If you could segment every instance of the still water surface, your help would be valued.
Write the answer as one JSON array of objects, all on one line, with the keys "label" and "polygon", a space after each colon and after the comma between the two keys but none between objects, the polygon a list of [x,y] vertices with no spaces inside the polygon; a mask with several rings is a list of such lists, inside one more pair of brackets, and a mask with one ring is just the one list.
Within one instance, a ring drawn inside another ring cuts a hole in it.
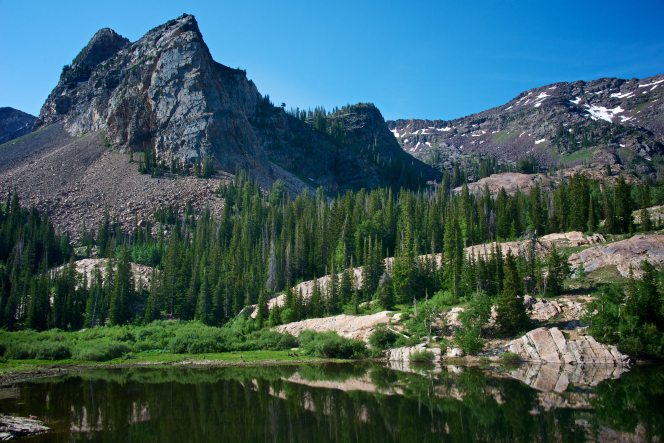
[{"label": "still water surface", "polygon": [[575,367],[569,374],[559,368],[522,367],[505,369],[501,368],[424,367],[391,369],[377,364],[327,364],[321,365],[202,368],[137,368],[121,370],[99,370],[54,378],[18,383],[11,388],[0,388],[0,412],[24,416],[35,415],[52,429],[49,433],[24,439],[31,442],[440,442],[494,442],[664,441],[664,372],[661,366],[632,368],[628,373],[590,370],[582,373]]}]

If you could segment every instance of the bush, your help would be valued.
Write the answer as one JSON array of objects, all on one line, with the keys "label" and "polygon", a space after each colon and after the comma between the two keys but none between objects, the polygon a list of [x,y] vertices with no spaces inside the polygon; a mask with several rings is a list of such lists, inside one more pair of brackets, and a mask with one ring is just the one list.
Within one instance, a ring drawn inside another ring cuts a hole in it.
[{"label": "bush", "polygon": [[46,341],[42,341],[33,343],[29,351],[31,358],[39,360],[61,360],[70,358],[72,355],[71,349],[65,344],[60,342]]},{"label": "bush", "polygon": [[288,333],[279,333],[274,331],[262,330],[253,333],[248,336],[247,340],[244,344],[245,349],[237,349],[240,350],[272,350],[274,351],[290,349],[298,346],[298,341],[294,336]]},{"label": "bush", "polygon": [[477,325],[469,325],[456,330],[454,340],[453,340],[456,345],[463,350],[466,355],[474,355],[480,352],[484,348],[485,342],[481,337],[481,328]]},{"label": "bush", "polygon": [[421,351],[417,351],[409,355],[409,361],[412,362],[429,362],[433,361],[434,357],[434,355],[432,351],[427,350],[423,350]]},{"label": "bush", "polygon": [[101,339],[93,342],[81,344],[75,347],[73,355],[74,359],[84,361],[106,361],[114,359],[131,352],[131,347],[127,343],[115,340],[105,339]]},{"label": "bush", "polygon": [[506,352],[501,358],[502,362],[505,363],[518,363],[522,361],[518,354],[517,354],[513,352]]},{"label": "bush", "polygon": [[10,359],[14,359],[18,360],[31,358],[30,355],[30,344],[26,343],[14,342],[6,353],[6,357]]},{"label": "bush", "polygon": [[435,304],[441,306],[453,306],[459,304],[460,302],[459,298],[455,297],[451,291],[445,291],[441,290],[441,291],[436,292],[434,296],[431,301]]},{"label": "bush", "polygon": [[369,339],[369,342],[373,348],[380,349],[386,349],[394,346],[399,337],[399,335],[389,330],[386,325],[382,324],[378,324]]},{"label": "bush", "polygon": [[5,353],[7,349],[6,345],[2,343],[0,343],[0,357],[4,356]]},{"label": "bush", "polygon": [[364,342],[356,340],[340,337],[337,333],[333,331],[322,333],[307,330],[300,333],[299,338],[300,345],[303,349],[305,354],[312,355],[324,358],[332,358],[347,359],[366,355],[367,351]]}]

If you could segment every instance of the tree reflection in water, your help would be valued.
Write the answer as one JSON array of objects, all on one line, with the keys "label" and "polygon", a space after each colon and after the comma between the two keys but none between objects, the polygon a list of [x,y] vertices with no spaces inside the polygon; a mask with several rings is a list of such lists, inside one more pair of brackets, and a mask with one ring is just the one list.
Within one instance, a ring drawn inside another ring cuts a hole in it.
[{"label": "tree reflection in water", "polygon": [[18,384],[12,395],[0,396],[0,411],[17,415],[37,415],[52,431],[29,441],[114,441],[204,442],[208,441],[371,442],[410,441],[516,441],[520,442],[543,441],[579,442],[588,440],[649,441],[662,438],[664,421],[659,408],[664,402],[664,378],[660,367],[638,368],[598,384],[596,375],[587,377],[597,386],[578,384],[585,378],[578,376],[563,390],[538,390],[512,377],[512,373],[530,374],[529,380],[538,380],[530,367],[502,369],[412,367],[405,371],[397,371],[375,364],[327,364],[321,365],[197,369],[185,368],[139,368],[120,370],[103,370]]}]

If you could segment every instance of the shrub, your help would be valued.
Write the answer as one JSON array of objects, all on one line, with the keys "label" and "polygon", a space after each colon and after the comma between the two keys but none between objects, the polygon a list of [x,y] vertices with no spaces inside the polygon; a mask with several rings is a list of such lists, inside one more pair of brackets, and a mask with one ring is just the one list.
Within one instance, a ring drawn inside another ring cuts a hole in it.
[{"label": "shrub", "polygon": [[444,306],[453,306],[459,304],[460,302],[459,298],[454,296],[454,294],[450,291],[445,291],[441,290],[441,291],[436,292],[434,296],[431,301],[437,305]]},{"label": "shrub", "polygon": [[434,355],[432,351],[427,350],[423,350],[421,351],[417,351],[410,354],[409,357],[410,362],[429,362],[433,361],[434,357]]},{"label": "shrub", "polygon": [[365,345],[362,341],[340,337],[337,333],[333,331],[321,333],[308,330],[300,333],[299,338],[300,345],[303,349],[305,354],[312,355],[324,358],[334,358],[347,359],[366,355],[367,351]]},{"label": "shrub", "polygon": [[93,342],[81,344],[75,347],[73,355],[74,359],[84,361],[108,361],[119,357],[131,351],[131,347],[127,343],[115,340],[105,339],[101,339]]},{"label": "shrub", "polygon": [[10,359],[14,359],[18,360],[23,359],[30,359],[30,344],[28,343],[14,342],[6,353],[6,357]]},{"label": "shrub", "polygon": [[399,335],[395,333],[388,329],[386,325],[380,323],[375,329],[369,338],[369,342],[373,348],[380,349],[385,349],[393,347],[399,337]]},{"label": "shrub", "polygon": [[288,333],[279,333],[274,331],[262,330],[253,333],[248,336],[247,340],[244,344],[245,349],[240,350],[272,350],[274,351],[290,349],[298,346],[297,339],[292,335]]},{"label": "shrub", "polygon": [[65,344],[61,342],[48,341],[34,342],[29,351],[31,357],[38,360],[61,360],[70,358],[72,355],[71,349]]},{"label": "shrub", "polygon": [[2,343],[0,343],[0,357],[4,356],[5,353],[7,349],[6,345]]},{"label": "shrub", "polygon": [[501,358],[502,362],[507,363],[518,363],[522,361],[518,354],[517,354],[513,352],[506,352]]},{"label": "shrub", "polygon": [[454,340],[453,340],[456,345],[463,350],[466,355],[474,355],[481,351],[484,348],[485,342],[481,337],[481,328],[477,325],[469,325],[456,330]]}]

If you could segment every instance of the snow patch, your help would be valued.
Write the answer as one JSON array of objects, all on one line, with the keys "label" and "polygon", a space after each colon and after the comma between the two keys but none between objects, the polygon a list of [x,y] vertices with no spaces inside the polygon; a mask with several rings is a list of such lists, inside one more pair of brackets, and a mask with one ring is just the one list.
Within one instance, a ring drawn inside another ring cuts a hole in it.
[{"label": "snow patch", "polygon": [[570,100],[570,102],[576,105],[578,105],[580,103],[581,99],[581,97],[576,97],[576,99],[574,100]]},{"label": "snow patch", "polygon": [[624,110],[619,106],[613,109],[607,109],[606,107],[591,105],[584,105],[588,108],[587,110],[593,120],[604,120],[610,123],[612,122],[613,117],[617,114],[624,112]]},{"label": "snow patch", "polygon": [[634,92],[632,91],[633,92],[625,93],[614,93],[610,95],[611,97],[618,98],[627,98],[633,96]]},{"label": "snow patch", "polygon": [[624,148],[625,147],[627,146],[623,144],[620,144],[619,146]]},{"label": "snow patch", "polygon": [[398,138],[400,137],[399,132],[397,129],[392,129],[394,130],[390,130],[394,135],[397,139]]},{"label": "snow patch", "polygon": [[640,85],[639,84],[639,88],[642,88],[651,86],[659,84],[663,82],[664,82],[664,79],[661,79],[661,80],[646,84]]},{"label": "snow patch", "polygon": [[525,131],[523,132],[519,135],[519,138],[524,134],[527,132]]},{"label": "snow patch", "polygon": [[542,143],[546,141],[546,139],[542,139],[535,141],[535,143],[536,145]]}]

